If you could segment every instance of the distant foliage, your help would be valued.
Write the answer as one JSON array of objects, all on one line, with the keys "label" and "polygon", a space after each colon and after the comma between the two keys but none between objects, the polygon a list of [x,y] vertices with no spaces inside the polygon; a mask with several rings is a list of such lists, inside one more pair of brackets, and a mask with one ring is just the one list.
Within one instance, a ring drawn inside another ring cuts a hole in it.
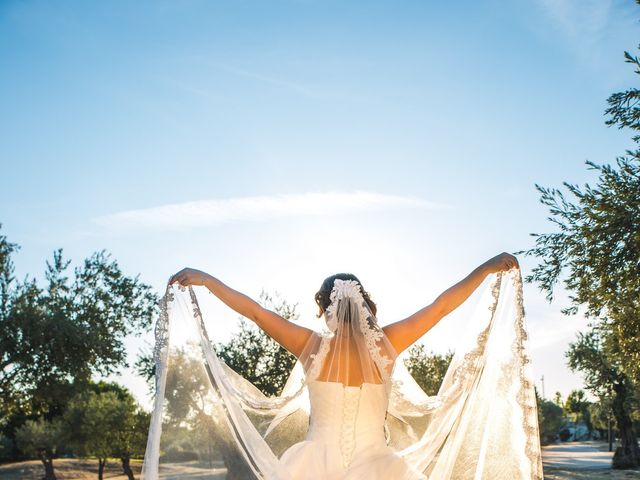
[{"label": "distant foliage", "polygon": [[404,361],[405,365],[412,376],[424,391],[430,396],[437,395],[440,386],[453,356],[453,352],[450,351],[444,354],[439,354],[432,352],[427,352],[423,344],[414,344],[408,351],[408,356]]},{"label": "distant foliage", "polygon": [[124,473],[130,478],[134,478],[129,464],[132,457],[141,457],[145,449],[150,418],[149,414],[143,411],[129,392],[121,388],[115,388],[110,391],[95,392],[91,391],[76,396],[69,404],[63,416],[63,433],[66,443],[76,455],[97,458],[99,463],[99,479],[102,480],[104,468],[108,457],[120,458]]},{"label": "distant foliage", "polygon": [[55,480],[56,478],[54,471],[53,460],[63,441],[63,431],[61,419],[47,420],[42,417],[36,420],[27,420],[21,427],[16,430],[15,435],[17,446],[25,455],[40,459],[44,466],[45,470],[45,480]]},{"label": "distant foliage", "polygon": [[[242,317],[238,321],[238,328],[227,342],[214,344],[218,356],[230,367],[246,379],[250,381],[267,396],[274,396],[280,394],[292,369],[296,362],[296,358],[272,339],[262,330]],[[287,320],[296,321],[299,317],[297,311],[297,304],[291,304],[279,298],[275,299],[263,290],[260,294],[258,301],[263,307],[272,310]],[[147,380],[150,390],[154,389],[155,365],[151,352],[147,351],[140,355],[135,364],[137,372]],[[194,382],[201,381],[204,386],[208,380],[201,372],[190,377]],[[198,371],[184,364],[185,373],[189,370]],[[196,385],[186,391],[195,391]],[[185,362],[189,352],[184,352]]]},{"label": "distant foliage", "polygon": [[563,411],[562,407],[553,402],[537,396],[537,402],[540,440],[541,444],[546,445],[554,442],[558,436],[563,424]]},{"label": "distant foliage", "polygon": [[125,275],[115,260],[104,250],[91,255],[79,266],[70,271],[70,260],[64,259],[61,249],[55,251],[52,260],[47,262],[43,283],[27,276],[21,282],[15,278],[12,257],[19,247],[0,234],[0,437],[2,445],[1,457],[16,458],[21,452],[36,455],[44,461],[47,478],[54,478],[52,452],[62,444],[57,441],[50,445],[62,416],[70,402],[78,393],[103,387],[92,382],[92,376],[112,374],[127,366],[125,338],[148,330],[155,315],[158,296],[138,278]]},{"label": "distant foliage", "polygon": [[[218,344],[216,348],[219,355],[227,365],[252,383],[266,395],[271,396],[280,394],[290,373],[296,362],[296,358],[255,325],[249,323],[244,319],[240,319],[238,332],[226,343]],[[264,307],[272,310],[291,322],[297,320],[299,316],[296,310],[296,305],[291,305],[281,299],[277,304],[272,297],[263,291],[260,295],[259,303]]]},{"label": "distant foliage", "polygon": [[[569,295],[570,304],[561,309],[564,314],[576,314],[581,307],[590,321],[590,331],[580,334],[567,353],[570,367],[585,374],[587,388],[604,400],[610,398],[621,441],[612,461],[615,468],[632,468],[640,466],[640,450],[632,420],[633,412],[638,409],[635,400],[640,380],[640,110],[640,89],[631,88],[623,92],[614,93],[608,98],[607,125],[630,130],[636,147],[616,159],[614,164],[599,165],[591,161],[585,162],[598,176],[594,186],[587,184],[582,187],[563,181],[568,194],[559,189],[536,185],[541,201],[548,209],[555,231],[535,234],[535,246],[524,253],[538,257],[539,263],[525,279],[537,283],[551,302],[557,283],[562,283]],[[640,74],[640,59],[625,51],[625,61],[633,65],[635,74]]]},{"label": "distant foliage", "polygon": [[602,433],[608,430],[609,422],[612,418],[612,407],[609,398],[605,401],[601,401],[592,403],[588,406],[591,423],[593,428],[598,430]]},{"label": "distant foliage", "polygon": [[27,416],[46,415],[50,417],[61,413],[67,402],[94,374],[107,375],[127,366],[125,339],[129,335],[142,333],[151,326],[158,299],[152,289],[137,278],[124,275],[117,263],[104,251],[94,253],[70,274],[69,269],[70,261],[63,258],[61,249],[56,251],[45,272],[46,285],[42,287],[33,279],[28,278],[21,282],[14,279],[10,255],[16,248],[0,235],[0,366],[0,418],[7,420],[12,413],[21,410]]},{"label": "distant foliage", "polygon": [[591,414],[590,407],[593,403],[586,399],[586,396],[583,390],[577,389],[579,390],[572,390],[569,394],[565,402],[564,409],[566,414],[570,417],[573,422],[583,422],[589,431],[590,432],[594,429],[591,420]]}]

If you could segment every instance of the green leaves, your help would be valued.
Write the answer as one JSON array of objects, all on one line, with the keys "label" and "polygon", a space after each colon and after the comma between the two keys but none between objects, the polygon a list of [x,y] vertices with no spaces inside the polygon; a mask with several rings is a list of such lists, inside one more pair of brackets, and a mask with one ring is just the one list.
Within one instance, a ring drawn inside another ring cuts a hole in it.
[{"label": "green leaves", "polygon": [[34,417],[45,414],[48,418],[61,414],[67,402],[78,390],[83,388],[94,374],[109,375],[128,365],[124,340],[128,335],[141,333],[149,328],[155,315],[158,298],[149,285],[142,283],[139,278],[126,276],[106,251],[95,252],[71,273],[69,260],[64,258],[61,248],[55,251],[51,260],[46,263],[45,282],[42,287],[32,277],[19,282],[14,279],[11,258],[17,247],[0,235],[0,366],[0,418],[7,420],[19,410],[24,415]]},{"label": "green leaves", "polygon": [[554,288],[561,280],[570,295],[572,304],[564,310],[566,314],[575,314],[579,306],[586,306],[588,316],[596,317],[623,305],[633,307],[640,295],[640,278],[638,274],[640,267],[640,163],[639,159],[618,158],[616,168],[610,165],[597,165],[591,162],[586,163],[600,173],[596,187],[586,186],[582,189],[575,185],[563,183],[576,200],[570,202],[560,190],[535,186],[541,194],[540,201],[549,208],[550,215],[549,220],[557,227],[557,231],[531,235],[535,237],[535,247],[523,253],[538,257],[541,261],[524,280],[531,282],[537,282],[541,290],[545,292],[549,301],[553,299]]},{"label": "green leaves", "polygon": [[404,361],[406,367],[416,381],[420,386],[428,395],[432,396],[437,394],[445,374],[453,356],[453,352],[448,352],[445,354],[437,354],[433,352],[427,352],[423,344],[414,344],[408,351],[408,356]]},{"label": "green leaves", "polygon": [[58,446],[60,446],[60,442],[62,435],[62,424],[60,419],[56,419],[49,421],[42,418],[35,420],[29,420],[21,427],[16,432],[16,441],[20,449],[27,454],[40,457],[44,451],[54,454]]},{"label": "green leaves", "polygon": [[555,403],[551,401],[537,397],[537,406],[539,425],[539,429],[541,444],[548,444],[554,442],[563,424],[563,409]]},{"label": "green leaves", "polygon": [[82,393],[75,397],[69,404],[64,414],[63,431],[66,445],[71,448],[77,454],[83,456],[93,456],[98,458],[117,457],[128,457],[144,454],[149,420],[149,414],[143,411],[128,391],[124,397],[121,392],[114,389],[97,393],[92,391]]},{"label": "green leaves", "polygon": [[[273,340],[266,333],[244,319],[240,319],[238,332],[226,343],[217,345],[216,349],[219,355],[227,365],[250,381],[266,395],[271,396],[277,395],[281,392],[290,373],[296,361],[295,357]],[[292,321],[297,319],[296,305],[291,305],[282,299],[277,303],[272,296],[262,291],[258,302],[266,308],[273,310],[284,318]]]},{"label": "green leaves", "polygon": [[[584,187],[564,182],[568,195],[557,189],[535,186],[540,194],[540,202],[548,208],[555,231],[532,234],[536,245],[523,253],[539,258],[539,263],[524,280],[536,282],[551,302],[556,285],[562,281],[571,303],[560,310],[566,314],[576,314],[581,306],[591,321],[588,333],[580,333],[567,353],[569,367],[585,374],[585,386],[604,401],[610,401],[620,433],[622,446],[614,456],[614,467],[640,465],[640,453],[629,413],[639,407],[632,400],[640,382],[640,147],[634,150],[628,150],[612,164],[599,165],[591,161],[586,161],[588,168],[598,174],[594,187],[586,183]],[[632,129],[635,133],[640,130],[640,89],[632,88],[623,92],[615,93],[607,99],[608,104],[606,125]],[[636,74],[640,74],[640,60],[625,51],[625,61],[634,65]],[[636,144],[640,143],[640,134],[631,137]]]}]

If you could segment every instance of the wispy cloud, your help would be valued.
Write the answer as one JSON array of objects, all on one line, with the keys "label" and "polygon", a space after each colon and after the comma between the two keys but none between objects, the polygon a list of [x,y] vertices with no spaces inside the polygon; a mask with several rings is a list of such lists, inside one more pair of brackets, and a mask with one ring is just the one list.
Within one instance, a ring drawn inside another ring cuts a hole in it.
[{"label": "wispy cloud", "polygon": [[204,98],[211,101],[218,102],[224,102],[229,101],[227,97],[223,95],[217,94],[209,90],[204,88],[200,88],[187,83],[181,81],[168,79],[167,81],[173,86],[188,93]]},{"label": "wispy cloud", "polygon": [[329,192],[242,197],[197,201],[166,205],[150,208],[125,211],[93,218],[93,222],[109,229],[154,229],[195,228],[237,221],[251,221],[282,217],[305,216],[322,216],[348,214],[370,211],[413,208],[439,210],[449,206],[427,201],[418,197],[390,195],[363,191],[349,193]]},{"label": "wispy cloud", "polygon": [[573,49],[585,59],[590,59],[597,49],[610,22],[613,12],[613,0],[536,0],[554,26],[567,39]]},{"label": "wispy cloud", "polygon": [[205,77],[204,84],[196,85],[193,78],[186,80],[168,80],[174,87],[192,94],[212,100],[229,100],[229,98],[216,93],[212,90],[222,88],[218,86],[209,88],[206,84],[211,84],[211,77],[221,73],[235,79],[246,79],[257,87],[269,87],[285,93],[317,100],[329,100],[367,102],[371,99],[363,95],[361,91],[354,91],[350,89],[336,91],[328,85],[315,82],[310,84],[297,81],[290,77],[296,77],[299,69],[287,70],[286,65],[280,65],[279,72],[275,71],[273,64],[267,65],[246,64],[242,66],[219,61],[203,55],[196,54],[185,57],[185,61],[191,62],[199,68],[204,68],[210,74]]},{"label": "wispy cloud", "polygon": [[312,97],[314,93],[311,89],[303,85],[294,82],[252,71],[226,64],[216,63],[215,66],[220,69],[236,75],[255,80],[275,86],[291,90],[299,94]]}]

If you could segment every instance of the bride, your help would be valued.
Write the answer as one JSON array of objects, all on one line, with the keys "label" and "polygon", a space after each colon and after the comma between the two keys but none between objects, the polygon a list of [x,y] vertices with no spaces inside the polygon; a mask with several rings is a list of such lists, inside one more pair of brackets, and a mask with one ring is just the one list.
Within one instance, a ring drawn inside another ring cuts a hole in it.
[{"label": "bride", "polygon": [[[504,252],[488,260],[413,315],[382,327],[378,325],[376,305],[357,277],[343,272],[326,278],[314,297],[327,327],[320,333],[289,321],[203,271],[187,268],[170,277],[156,328],[156,394],[142,474],[144,480],[163,478],[249,478],[298,480],[343,479],[495,479],[542,478],[536,406],[527,351],[521,277],[517,258]],[[293,355],[297,361],[280,395],[269,398],[219,359],[216,343],[209,336],[193,286],[203,286],[228,306],[250,320]],[[425,394],[397,357],[463,302],[490,276],[491,280],[465,332],[460,332],[457,349],[436,397]]]}]

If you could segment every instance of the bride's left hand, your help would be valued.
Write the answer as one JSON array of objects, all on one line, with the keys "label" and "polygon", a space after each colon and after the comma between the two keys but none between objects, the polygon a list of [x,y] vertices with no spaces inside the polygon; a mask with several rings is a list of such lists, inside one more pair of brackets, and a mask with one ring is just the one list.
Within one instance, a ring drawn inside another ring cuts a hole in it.
[{"label": "bride's left hand", "polygon": [[197,285],[204,285],[206,280],[210,275],[200,270],[189,268],[184,268],[175,274],[171,276],[168,282],[170,284],[177,282],[182,286]]},{"label": "bride's left hand", "polygon": [[506,252],[504,252],[488,260],[485,264],[488,268],[490,273],[496,273],[501,271],[505,271],[509,270],[513,268],[520,268],[517,258],[513,255]]}]

